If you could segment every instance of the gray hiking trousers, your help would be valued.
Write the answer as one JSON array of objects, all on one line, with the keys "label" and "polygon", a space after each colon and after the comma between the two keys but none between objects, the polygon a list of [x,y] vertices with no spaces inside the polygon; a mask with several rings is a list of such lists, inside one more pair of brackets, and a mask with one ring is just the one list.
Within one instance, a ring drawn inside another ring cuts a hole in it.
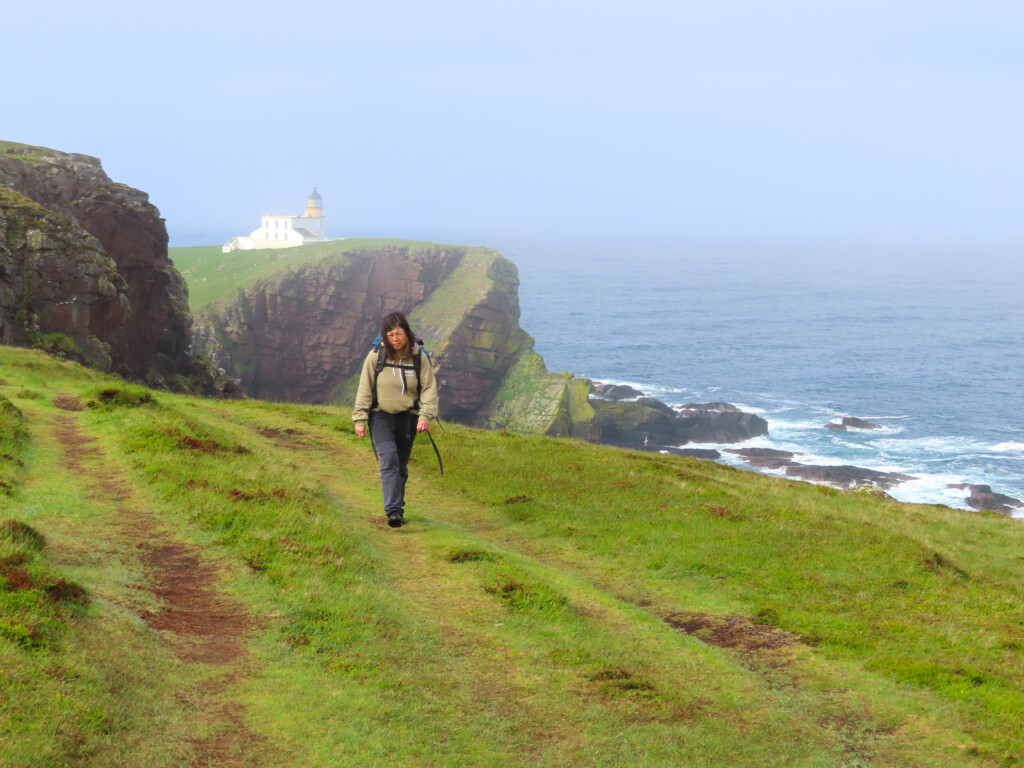
[{"label": "gray hiking trousers", "polygon": [[411,412],[391,414],[381,411],[372,411],[369,416],[369,428],[379,459],[385,513],[389,515],[395,513],[404,514],[404,497],[406,484],[408,477],[408,464],[416,434],[417,415]]}]

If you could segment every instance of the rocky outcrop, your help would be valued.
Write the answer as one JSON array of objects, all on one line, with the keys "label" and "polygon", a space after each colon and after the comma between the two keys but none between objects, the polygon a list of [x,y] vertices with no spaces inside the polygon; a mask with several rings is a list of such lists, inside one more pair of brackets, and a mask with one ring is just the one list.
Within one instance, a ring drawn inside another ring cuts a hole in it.
[{"label": "rocky outcrop", "polygon": [[824,465],[806,465],[794,463],[786,468],[786,475],[809,481],[832,485],[842,488],[853,488],[865,485],[871,485],[886,490],[902,482],[917,478],[899,473],[878,471],[849,465],[832,466]]},{"label": "rocky outcrop", "polygon": [[594,387],[593,394],[597,397],[615,401],[627,400],[644,397],[644,393],[628,385],[622,384],[610,384],[597,382]]},{"label": "rocky outcrop", "polygon": [[181,385],[204,381],[207,370],[190,356],[191,322],[185,285],[168,258],[165,224],[145,193],[111,181],[96,158],[0,141],[0,344],[43,346],[123,376],[157,385]]},{"label": "rocky outcrop", "polygon": [[959,490],[969,490],[970,494],[966,499],[967,504],[974,509],[981,511],[992,511],[1007,515],[1012,515],[1016,512],[1024,510],[1024,501],[999,493],[993,492],[989,485],[960,483],[958,484],[949,484],[947,488]]},{"label": "rocky outcrop", "polygon": [[745,449],[727,449],[728,453],[741,456],[749,464],[754,467],[764,469],[778,469],[787,467],[793,464],[794,452],[775,449],[761,448],[747,448]]},{"label": "rocky outcrop", "polygon": [[756,468],[774,470],[784,469],[787,476],[794,477],[807,481],[821,483],[845,489],[868,488],[888,489],[902,482],[917,479],[911,476],[893,472],[885,472],[849,465],[807,465],[794,461],[794,457],[799,454],[788,451],[764,448],[745,448],[743,449],[726,449],[731,453],[742,457],[747,463]]},{"label": "rocky outcrop", "polygon": [[838,423],[834,422],[830,422],[824,425],[825,428],[835,431],[846,431],[850,429],[875,430],[884,428],[882,425],[866,420],[855,417],[846,416]]},{"label": "rocky outcrop", "polygon": [[728,403],[710,403],[696,404],[692,403],[677,407],[680,434],[686,442],[707,443],[735,443],[767,434],[768,425],[766,420],[754,414],[747,413]]},{"label": "rocky outcrop", "polygon": [[670,450],[688,443],[735,443],[744,441],[767,433],[767,421],[753,414],[746,413],[727,403],[690,404],[673,408],[654,398],[641,397],[634,402],[617,401],[595,398],[590,400],[594,413],[593,425],[597,441],[618,446],[651,450]]},{"label": "rocky outcrop", "polygon": [[590,438],[593,413],[587,403],[589,381],[566,374],[551,374],[533,349],[534,340],[519,327],[518,274],[515,266],[491,249],[428,244],[386,245],[375,248],[348,247],[343,241],[319,248],[315,258],[302,261],[286,271],[239,290],[234,299],[196,312],[196,344],[220,367],[239,380],[243,391],[252,397],[310,403],[353,402],[358,375],[383,315],[396,309],[405,313],[431,356],[442,392],[441,417],[473,425]]},{"label": "rocky outcrop", "polygon": [[594,422],[599,442],[625,447],[653,450],[669,446],[677,446],[685,442],[680,436],[676,418],[658,409],[636,403],[604,401],[595,399],[590,401],[595,413]]}]

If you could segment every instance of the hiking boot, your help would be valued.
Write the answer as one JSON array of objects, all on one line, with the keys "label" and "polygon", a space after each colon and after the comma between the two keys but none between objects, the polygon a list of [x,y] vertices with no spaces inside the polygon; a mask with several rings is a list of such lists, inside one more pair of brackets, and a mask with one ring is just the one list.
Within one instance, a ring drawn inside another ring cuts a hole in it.
[{"label": "hiking boot", "polygon": [[403,514],[400,512],[396,512],[388,514],[388,525],[394,528],[401,527],[404,523]]}]

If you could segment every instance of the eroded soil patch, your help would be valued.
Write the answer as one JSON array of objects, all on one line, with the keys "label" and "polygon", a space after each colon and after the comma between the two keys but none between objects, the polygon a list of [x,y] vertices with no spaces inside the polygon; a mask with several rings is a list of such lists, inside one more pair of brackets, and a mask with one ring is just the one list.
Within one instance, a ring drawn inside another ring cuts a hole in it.
[{"label": "eroded soil patch", "polygon": [[82,411],[84,408],[82,401],[78,396],[61,395],[53,398],[52,403],[58,408],[62,410],[75,412]]},{"label": "eroded soil patch", "polygon": [[750,617],[693,613],[679,613],[664,617],[665,622],[674,628],[716,647],[758,651],[775,649],[795,645],[799,642],[798,637],[771,625],[755,623]]},{"label": "eroded soil patch", "polygon": [[252,624],[241,607],[215,590],[216,571],[210,566],[203,564],[195,551],[185,545],[175,542],[138,543],[142,562],[151,574],[152,592],[161,599],[162,608],[142,617],[153,629],[171,632],[182,642],[177,654],[185,660],[211,664],[224,664],[240,658],[245,652],[240,642]]}]

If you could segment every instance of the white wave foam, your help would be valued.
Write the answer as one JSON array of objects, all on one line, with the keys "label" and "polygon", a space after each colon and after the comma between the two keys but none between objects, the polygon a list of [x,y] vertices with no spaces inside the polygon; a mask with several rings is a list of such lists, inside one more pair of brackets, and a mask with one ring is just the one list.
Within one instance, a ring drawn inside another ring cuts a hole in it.
[{"label": "white wave foam", "polygon": [[[848,457],[826,455],[819,452],[809,452],[806,444],[792,443],[763,436],[739,443],[727,444],[689,444],[679,447],[717,449],[721,455],[720,462],[740,468],[780,477],[786,477],[785,467],[775,469],[753,468],[743,457],[727,451],[731,449],[752,448],[770,448],[794,452],[793,460],[801,464],[823,466],[838,466],[851,464],[871,470],[904,474],[915,478],[894,485],[887,492],[899,501],[910,503],[938,504],[957,509],[971,510],[966,501],[968,491],[948,488],[949,484],[970,483],[992,484],[993,489],[1017,498],[1024,498],[1024,489],[1019,490],[1006,483],[1006,477],[986,477],[984,473],[972,474],[970,479],[959,473],[942,472],[939,467],[929,468],[926,463],[948,463],[948,459],[923,459],[911,462],[905,455],[868,457],[864,456]],[[1024,509],[1014,511],[1013,516],[1024,519]]]},{"label": "white wave foam", "polygon": [[940,504],[959,509],[971,509],[965,500],[969,494],[967,491],[949,488],[949,484],[956,484],[964,482],[962,478],[956,475],[946,474],[934,474],[922,476],[917,479],[899,484],[888,491],[897,500],[910,503],[931,504]]},{"label": "white wave foam", "polygon": [[758,415],[763,415],[769,412],[766,409],[738,402],[733,402],[732,404],[741,411]]},{"label": "white wave foam", "polygon": [[1004,442],[991,446],[991,450],[993,451],[1005,453],[1024,453],[1024,443],[1012,442]]},{"label": "white wave foam", "polygon": [[770,432],[776,430],[785,432],[788,431],[808,431],[812,430],[816,431],[824,429],[824,422],[820,420],[794,419],[772,419],[770,413],[767,418]]},{"label": "white wave foam", "polygon": [[691,391],[687,388],[670,387],[662,385],[658,385],[631,380],[625,380],[610,378],[604,378],[587,374],[582,374],[583,378],[588,378],[598,383],[616,386],[623,385],[631,387],[647,394],[654,393],[675,393],[679,394]]},{"label": "white wave foam", "polygon": [[952,436],[928,436],[919,438],[899,439],[881,439],[875,442],[880,452],[886,452],[904,455],[955,456],[961,456],[967,453],[978,453],[983,452],[989,447],[982,443]]}]

